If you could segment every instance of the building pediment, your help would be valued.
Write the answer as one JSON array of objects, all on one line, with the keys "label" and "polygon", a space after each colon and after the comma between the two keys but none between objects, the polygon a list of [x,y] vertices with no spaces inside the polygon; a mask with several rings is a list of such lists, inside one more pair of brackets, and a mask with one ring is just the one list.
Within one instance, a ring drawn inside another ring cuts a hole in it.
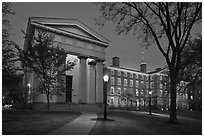
[{"label": "building pediment", "polygon": [[39,17],[30,17],[29,20],[30,24],[41,28],[47,29],[50,31],[54,31],[55,33],[59,33],[80,39],[86,40],[95,43],[97,43],[103,46],[107,47],[110,42],[110,41],[90,28],[78,20],[76,19],[55,18]]}]

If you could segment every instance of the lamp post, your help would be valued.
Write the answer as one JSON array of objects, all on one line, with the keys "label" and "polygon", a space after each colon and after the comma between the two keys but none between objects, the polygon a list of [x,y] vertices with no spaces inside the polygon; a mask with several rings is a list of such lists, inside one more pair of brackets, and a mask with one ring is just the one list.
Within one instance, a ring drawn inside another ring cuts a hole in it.
[{"label": "lamp post", "polygon": [[152,91],[149,91],[149,115],[151,115],[151,97]]},{"label": "lamp post", "polygon": [[103,77],[104,83],[104,118],[106,121],[107,117],[107,110],[106,106],[107,102],[107,83],[109,79],[109,76],[108,75],[104,75]]}]

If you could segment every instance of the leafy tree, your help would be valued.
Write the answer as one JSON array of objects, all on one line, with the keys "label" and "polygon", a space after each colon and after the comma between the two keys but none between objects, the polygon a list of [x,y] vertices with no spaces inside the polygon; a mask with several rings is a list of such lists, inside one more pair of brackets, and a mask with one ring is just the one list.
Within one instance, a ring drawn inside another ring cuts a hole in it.
[{"label": "leafy tree", "polygon": [[[151,45],[155,44],[162,54],[165,59],[169,69],[170,75],[170,83],[171,81],[170,92],[171,96],[170,117],[168,122],[173,123],[178,123],[176,109],[176,88],[178,80],[178,76],[180,68],[181,60],[181,54],[186,44],[189,39],[190,34],[194,24],[201,22],[202,16],[202,3],[195,2],[191,3],[178,2],[178,3],[173,2],[169,3],[168,2],[164,3],[158,2],[160,3],[150,2],[152,3],[140,2],[126,2],[122,3],[99,3],[100,7],[100,11],[102,15],[96,20],[98,25],[103,26],[107,20],[116,23],[116,30],[119,34],[124,33],[126,34],[132,31],[137,37],[141,42],[141,44],[147,47]],[[161,42],[165,39],[166,43]]]},{"label": "leafy tree", "polygon": [[18,75],[16,75],[17,67],[16,68],[15,63],[17,60],[17,54],[14,45],[16,44],[10,39],[11,27],[9,17],[9,16],[14,14],[14,13],[11,8],[12,6],[12,4],[7,2],[3,2],[2,5],[2,85],[3,97],[7,97],[5,96],[9,95],[11,99],[11,97],[15,90],[16,92],[16,86],[17,86],[19,81],[18,80],[20,79]]},{"label": "leafy tree", "polygon": [[[128,90],[127,90],[121,93],[121,95],[120,96],[122,100],[127,101],[125,103],[128,106],[128,103],[129,101],[133,101],[133,100],[135,96],[134,96],[134,93]],[[131,102],[131,103],[133,103]],[[132,105],[132,104],[131,105]]]},{"label": "leafy tree", "polygon": [[59,46],[58,45],[56,46],[54,42],[55,37],[54,34],[49,33],[45,31],[39,31],[36,37],[33,37],[33,41],[34,41],[32,46],[28,48],[30,50],[26,51],[22,50],[21,49],[17,47],[19,52],[19,56],[24,66],[32,70],[37,76],[39,80],[40,81],[39,86],[32,90],[38,91],[36,92],[46,94],[48,110],[49,110],[49,106],[50,98],[54,95],[61,95],[62,92],[65,92],[65,88],[63,80],[63,76],[65,75],[65,71],[73,69],[74,66],[76,62],[77,61],[71,62],[68,60],[66,67],[65,64],[67,54],[65,50]]},{"label": "leafy tree", "polygon": [[195,92],[197,90],[201,90],[202,84],[201,85],[202,81],[202,36],[199,34],[197,38],[190,40],[187,45],[184,49],[182,53],[181,64],[180,76],[180,80],[182,80],[188,82],[187,86],[186,87],[190,90],[194,91]]}]

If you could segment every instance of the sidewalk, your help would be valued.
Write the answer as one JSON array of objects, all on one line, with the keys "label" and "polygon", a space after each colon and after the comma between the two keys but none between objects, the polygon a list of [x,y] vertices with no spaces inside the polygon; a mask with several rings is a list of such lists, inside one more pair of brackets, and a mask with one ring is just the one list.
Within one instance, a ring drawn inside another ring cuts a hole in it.
[{"label": "sidewalk", "polygon": [[94,126],[96,122],[96,120],[92,120],[90,119],[95,119],[97,118],[97,114],[92,112],[93,113],[84,112],[86,113],[82,113],[78,118],[62,127],[53,131],[50,132],[46,135],[87,135],[89,134],[91,130]]}]

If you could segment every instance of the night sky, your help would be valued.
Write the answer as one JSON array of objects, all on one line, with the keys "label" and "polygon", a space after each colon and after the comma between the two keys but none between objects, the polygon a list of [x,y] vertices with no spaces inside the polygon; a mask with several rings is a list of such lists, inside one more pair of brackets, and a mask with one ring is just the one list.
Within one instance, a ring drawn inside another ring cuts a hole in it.
[{"label": "night sky", "polygon": [[[36,3],[27,2],[29,3],[16,2],[18,3],[14,3],[12,8],[15,13],[15,15],[10,16],[11,24],[13,29],[12,30],[13,34],[12,37],[15,42],[22,47],[24,39],[23,38],[23,34],[21,31],[21,29],[25,31],[27,26],[28,18],[31,16],[57,17],[59,17],[74,19],[78,19],[85,24],[105,37],[111,41],[110,46],[106,50],[106,65],[110,65],[112,61],[112,57],[116,56],[120,57],[120,66],[123,67],[135,69],[139,69],[139,65],[141,61],[142,56],[142,52],[144,52],[144,58],[147,63],[147,69],[151,71],[155,70],[155,68],[160,67],[164,67],[166,63],[163,57],[155,45],[153,45],[147,49],[140,46],[135,36],[131,32],[127,35],[122,34],[118,36],[115,30],[114,24],[110,23],[107,23],[104,28],[99,30],[99,26],[95,25],[95,19],[100,16],[99,7],[98,7],[92,3],[88,2],[84,3],[81,2],[73,3],[68,2],[64,3],[47,3],[49,2],[44,3],[40,2]],[[195,26],[194,33],[201,32],[201,24],[199,27]]]}]

